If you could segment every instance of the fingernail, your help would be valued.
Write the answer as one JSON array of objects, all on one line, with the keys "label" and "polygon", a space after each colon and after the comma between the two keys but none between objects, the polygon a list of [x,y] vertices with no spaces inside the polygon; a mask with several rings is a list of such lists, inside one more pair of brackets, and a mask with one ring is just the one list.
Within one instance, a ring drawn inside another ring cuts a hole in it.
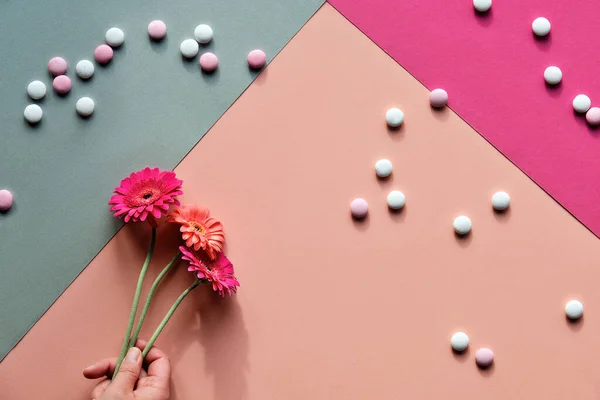
[{"label": "fingernail", "polygon": [[83,370],[85,371],[93,368],[95,365],[91,365],[87,367]]},{"label": "fingernail", "polygon": [[141,354],[141,352],[138,348],[134,347],[130,349],[129,350],[126,356],[126,361],[130,363],[136,363],[138,360]]}]

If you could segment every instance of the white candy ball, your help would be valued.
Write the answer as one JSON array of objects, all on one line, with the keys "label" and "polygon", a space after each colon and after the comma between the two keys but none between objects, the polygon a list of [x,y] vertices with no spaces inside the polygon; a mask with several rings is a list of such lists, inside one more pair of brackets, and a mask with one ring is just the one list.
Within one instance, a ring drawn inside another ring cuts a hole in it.
[{"label": "white candy ball", "polygon": [[27,88],[27,93],[32,99],[37,100],[42,99],[46,94],[47,88],[46,90],[46,85],[42,82],[38,80],[33,80],[35,81],[30,82]]},{"label": "white candy ball", "polygon": [[91,98],[87,97],[82,97],[77,101],[76,106],[76,110],[78,114],[84,117],[90,116],[94,111],[95,107],[95,103],[94,102]]},{"label": "white candy ball", "polygon": [[471,231],[472,227],[472,223],[470,219],[466,216],[460,216],[454,219],[453,225],[455,232],[460,235],[465,235],[469,233]]},{"label": "white candy ball", "polygon": [[492,205],[495,210],[502,211],[506,210],[509,206],[510,204],[510,196],[505,192],[501,191],[494,194],[491,199]]},{"label": "white candy ball", "polygon": [[198,54],[199,50],[199,46],[197,41],[193,39],[186,39],[181,43],[180,48],[180,50],[183,56],[187,58],[192,58],[196,56]]},{"label": "white candy ball", "polygon": [[573,319],[573,320],[581,318],[581,317],[583,313],[583,304],[580,302],[576,300],[571,300],[566,304],[565,308],[565,312],[568,318]]},{"label": "white candy ball", "polygon": [[125,36],[124,32],[120,29],[115,27],[112,27],[106,32],[105,37],[106,43],[112,47],[116,47],[121,46],[124,42]]},{"label": "white candy ball", "polygon": [[491,8],[492,4],[492,0],[473,0],[473,4],[475,9],[480,12],[485,12],[489,10]]},{"label": "white candy ball", "polygon": [[94,74],[95,70],[94,64],[91,61],[87,60],[80,60],[76,65],[76,74],[82,79],[87,79],[91,78]]},{"label": "white candy ball", "polygon": [[562,72],[559,67],[554,66],[550,66],[545,69],[544,74],[544,78],[547,83],[551,85],[556,85],[561,82],[562,78]]},{"label": "white candy ball", "polygon": [[463,332],[455,332],[451,338],[451,346],[453,350],[458,352],[462,352],[467,349],[467,348],[469,344],[469,338],[467,334]]},{"label": "white candy ball", "polygon": [[210,42],[213,38],[213,32],[212,28],[208,25],[205,24],[201,24],[196,27],[194,31],[194,36],[197,42],[201,44],[206,44]]},{"label": "white candy ball", "polygon": [[390,209],[397,210],[398,210],[404,207],[406,199],[404,194],[401,191],[395,190],[389,193],[387,197],[387,203]]},{"label": "white candy ball", "polygon": [[41,107],[36,104],[30,104],[25,108],[24,113],[24,117],[29,123],[33,124],[37,123],[42,119],[43,113]]},{"label": "white candy ball", "polygon": [[583,94],[578,94],[574,99],[572,104],[575,111],[579,113],[585,113],[590,109],[591,105],[591,100],[587,95]]},{"label": "white candy ball", "polygon": [[378,177],[383,178],[388,177],[392,172],[392,162],[387,159],[381,159],[376,162],[375,167],[376,173]]},{"label": "white candy ball", "polygon": [[397,127],[401,125],[403,123],[404,119],[404,114],[400,109],[396,108],[391,108],[387,110],[386,115],[386,120],[387,124],[391,127]]},{"label": "white candy ball", "polygon": [[540,36],[540,37],[545,36],[549,33],[551,29],[551,25],[549,20],[543,17],[538,17],[533,21],[532,25],[532,29],[535,34],[535,35]]}]

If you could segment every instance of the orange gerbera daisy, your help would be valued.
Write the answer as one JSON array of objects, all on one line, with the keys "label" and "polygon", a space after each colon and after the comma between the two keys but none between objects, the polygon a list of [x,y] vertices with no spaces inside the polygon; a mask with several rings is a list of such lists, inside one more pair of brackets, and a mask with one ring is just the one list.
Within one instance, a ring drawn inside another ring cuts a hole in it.
[{"label": "orange gerbera daisy", "polygon": [[222,252],[225,239],[222,224],[214,218],[210,217],[210,210],[206,207],[195,205],[190,206],[183,206],[175,210],[169,214],[167,222],[173,222],[181,225],[180,230],[182,233],[182,237],[188,247],[196,250],[203,249],[212,261],[216,258],[218,253]]}]

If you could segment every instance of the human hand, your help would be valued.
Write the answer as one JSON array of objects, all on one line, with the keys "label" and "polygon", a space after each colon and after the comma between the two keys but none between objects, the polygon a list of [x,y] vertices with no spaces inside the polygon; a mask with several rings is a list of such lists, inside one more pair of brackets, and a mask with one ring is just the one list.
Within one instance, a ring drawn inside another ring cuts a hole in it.
[{"label": "human hand", "polygon": [[144,370],[141,351],[146,345],[146,341],[138,340],[136,346],[129,350],[114,380],[110,379],[116,366],[117,358],[106,359],[99,361],[83,370],[83,375],[89,379],[105,378],[94,387],[91,396],[92,400],[168,400],[170,396],[170,363],[166,355],[154,346],[144,360],[148,368]]}]

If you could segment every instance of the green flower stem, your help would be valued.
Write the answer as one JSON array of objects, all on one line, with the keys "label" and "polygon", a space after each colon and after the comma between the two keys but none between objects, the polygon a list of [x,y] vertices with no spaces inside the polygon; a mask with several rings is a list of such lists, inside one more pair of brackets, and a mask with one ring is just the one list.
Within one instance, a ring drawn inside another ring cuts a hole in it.
[{"label": "green flower stem", "polygon": [[137,341],[139,334],[148,311],[150,306],[151,301],[156,290],[160,284],[162,280],[174,265],[176,265],[180,259],[183,253],[178,252],[172,259],[164,268],[157,277],[154,282],[149,292],[135,329],[133,334],[129,342],[129,348],[133,347]]},{"label": "green flower stem", "polygon": [[158,337],[172,316],[177,308],[185,297],[198,286],[203,282],[200,280],[196,279],[193,284],[190,285],[178,298],[174,303],[156,330],[153,334],[142,353],[143,357],[146,357],[151,348]]},{"label": "green flower stem", "polygon": [[118,372],[121,364],[126,354],[129,347],[129,342],[135,319],[137,312],[138,305],[143,282],[153,255],[156,241],[156,228],[152,227],[152,235],[149,249],[144,263],[139,275],[135,293],[129,318],[127,330],[123,342],[119,357],[113,376],[113,379]]}]

